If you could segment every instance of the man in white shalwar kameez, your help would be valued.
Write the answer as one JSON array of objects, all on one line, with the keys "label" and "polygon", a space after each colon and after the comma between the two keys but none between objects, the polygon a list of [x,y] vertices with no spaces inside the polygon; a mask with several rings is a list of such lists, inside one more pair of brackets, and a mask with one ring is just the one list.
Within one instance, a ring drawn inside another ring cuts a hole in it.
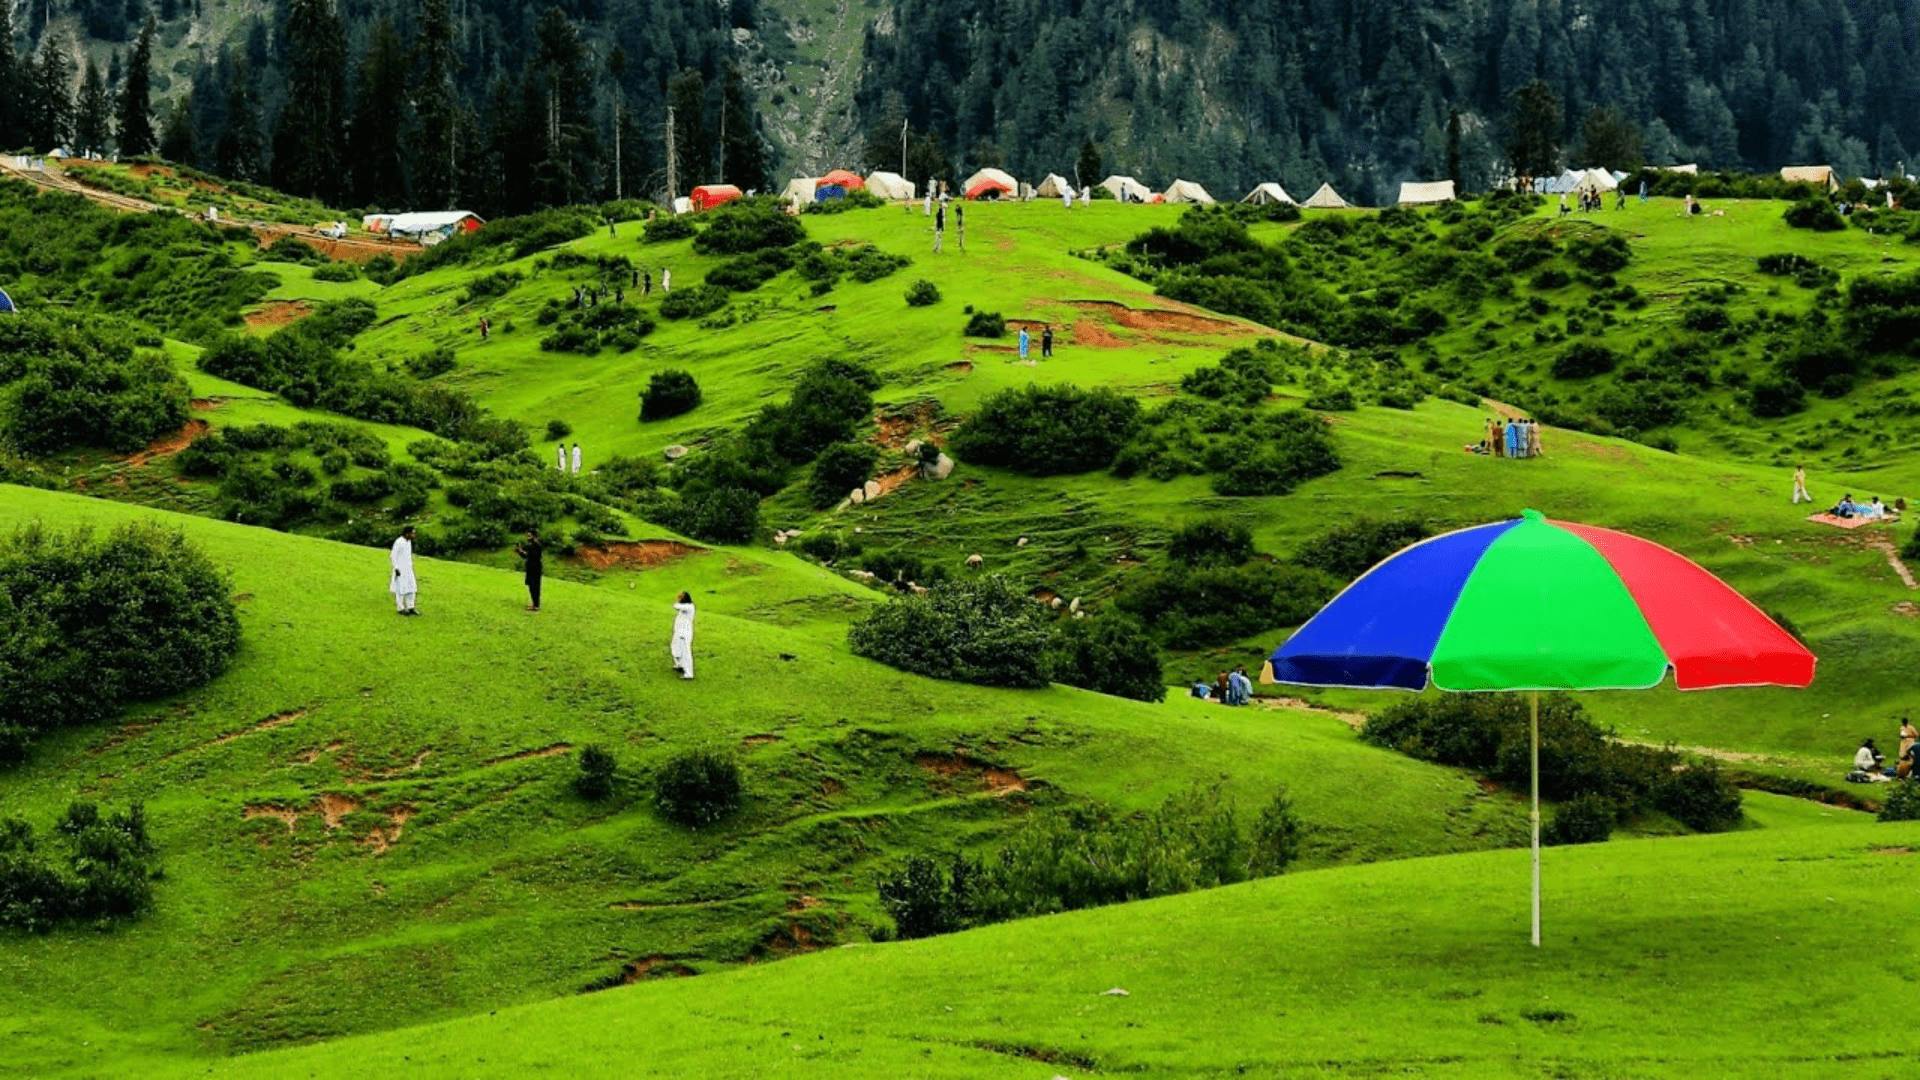
[{"label": "man in white shalwar kameez", "polygon": [[567,459],[566,444],[563,442],[556,447],[556,464],[558,469],[563,472],[567,472]]},{"label": "man in white shalwar kameez", "polygon": [[415,531],[414,526],[407,526],[393,543],[390,553],[390,565],[391,569],[390,590],[394,596],[398,614],[405,616],[417,615],[415,604],[417,589],[413,560],[413,542]]},{"label": "man in white shalwar kameez", "polygon": [[1069,211],[1072,209],[1075,193],[1070,184],[1061,184],[1062,191],[1063,205]]},{"label": "man in white shalwar kameez", "polygon": [[683,591],[674,605],[675,617],[670,648],[675,667],[680,673],[683,680],[691,680],[693,676],[692,640],[695,612],[690,593]]},{"label": "man in white shalwar kameez", "polygon": [[581,472],[582,458],[582,453],[579,445],[576,441],[572,446],[571,455],[571,473],[576,475]]}]

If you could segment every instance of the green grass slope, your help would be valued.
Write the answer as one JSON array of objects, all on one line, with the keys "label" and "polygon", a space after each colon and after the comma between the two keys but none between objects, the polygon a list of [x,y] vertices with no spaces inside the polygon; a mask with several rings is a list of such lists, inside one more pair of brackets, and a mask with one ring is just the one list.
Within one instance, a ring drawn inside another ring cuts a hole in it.
[{"label": "green grass slope", "polygon": [[[0,940],[0,1004],[11,1046],[0,1072],[117,1071],[124,1055],[221,1053],[374,1030],[577,992],[608,979],[714,967],[861,939],[878,921],[871,875],[892,854],[966,844],[1006,832],[1033,808],[1084,796],[1142,808],[1192,784],[1221,782],[1249,814],[1282,782],[1315,829],[1310,864],[1515,845],[1524,834],[1520,804],[1465,777],[1358,744],[1338,721],[1306,713],[1119,701],[1065,688],[1023,693],[952,686],[894,672],[847,654],[839,630],[866,592],[789,555],[715,550],[644,572],[599,577],[574,567],[548,583],[544,612],[528,614],[517,576],[477,565],[422,560],[420,619],[397,619],[385,591],[385,553],[75,497],[0,487],[5,517],[59,527],[157,516],[179,526],[233,572],[246,638],[234,670],[202,691],[133,711],[123,726],[64,733],[0,787],[0,813],[48,821],[73,798],[146,801],[167,870],[155,912],[123,930]],[[678,748],[703,744],[738,750],[748,775],[749,806],[737,820],[699,834],[665,824],[646,805],[636,776]],[[598,741],[616,749],[628,773],[622,797],[597,808],[570,793],[567,748]],[[665,656],[671,595],[685,587],[701,602],[696,682],[677,680]]]},{"label": "green grass slope", "polygon": [[1913,994],[1912,938],[1887,905],[1920,887],[1919,824],[1800,829],[1555,849],[1547,855],[1544,949],[1526,944],[1527,858],[1521,851],[1466,855],[1316,872],[1135,905],[1008,924],[943,939],[827,952],[765,968],[630,989],[306,1049],[229,1060],[193,1074],[232,1077],[404,1074],[413,1076],[1036,1077],[1122,1074],[1155,1077],[1305,1076],[1897,1078],[1910,1069],[1911,1032],[1888,1010]]}]

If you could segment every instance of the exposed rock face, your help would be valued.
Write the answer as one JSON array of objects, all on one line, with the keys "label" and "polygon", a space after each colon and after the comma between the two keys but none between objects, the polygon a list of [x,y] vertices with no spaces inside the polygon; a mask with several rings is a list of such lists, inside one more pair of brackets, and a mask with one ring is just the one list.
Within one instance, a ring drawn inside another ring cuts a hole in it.
[{"label": "exposed rock face", "polygon": [[682,445],[675,444],[669,446],[664,449],[663,453],[666,459],[670,461],[677,460],[689,453],[688,448]]}]

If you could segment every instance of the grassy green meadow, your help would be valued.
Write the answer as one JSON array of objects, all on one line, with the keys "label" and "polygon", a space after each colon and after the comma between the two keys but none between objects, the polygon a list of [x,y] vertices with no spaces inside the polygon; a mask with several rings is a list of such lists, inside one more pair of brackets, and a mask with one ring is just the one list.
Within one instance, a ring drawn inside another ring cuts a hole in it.
[{"label": "grassy green meadow", "polygon": [[[112,930],[0,937],[0,1076],[574,1075],[971,1077],[1303,1075],[1896,1077],[1913,1046],[1901,1009],[1919,982],[1904,910],[1920,885],[1920,828],[1811,802],[1749,792],[1745,830],[1694,837],[1664,818],[1636,823],[1640,837],[1546,853],[1546,949],[1526,947],[1525,795],[1361,743],[1348,722],[1382,695],[1293,692],[1232,711],[1181,696],[1146,704],[1066,688],[999,690],[926,680],[851,655],[844,629],[885,594],[778,545],[707,546],[627,515],[630,537],[686,545],[646,568],[553,559],[537,615],[505,550],[419,563],[421,619],[394,616],[383,551],[211,520],[214,486],[172,466],[76,452],[47,466],[67,491],[0,486],[0,521],[62,527],[155,518],[178,527],[231,571],[245,636],[235,667],[204,689],[131,709],[117,726],[60,732],[0,782],[0,813],[47,825],[72,799],[145,802],[166,871],[153,912]],[[1920,434],[1871,412],[1920,380],[1897,372],[1792,418],[1758,423],[1716,388],[1671,433],[1680,451],[1548,427],[1544,459],[1509,462],[1466,453],[1492,407],[1444,399],[1328,414],[1343,467],[1283,497],[1222,498],[1200,477],[1028,476],[963,462],[947,481],[908,480],[869,504],[816,510],[791,488],[763,504],[763,528],[830,532],[964,573],[968,554],[1034,592],[1103,607],[1128,578],[1157,568],[1172,528],[1209,515],[1244,521],[1262,552],[1281,559],[1345,519],[1416,514],[1455,525],[1514,516],[1524,508],[1646,535],[1698,561],[1798,628],[1822,662],[1811,689],[1583,694],[1587,709],[1626,739],[1701,748],[1745,768],[1838,787],[1854,746],[1920,705],[1920,600],[1892,553],[1915,526],[1828,529],[1789,504],[1791,462],[1805,453],[1821,508],[1843,490],[1920,501]],[[872,365],[882,474],[904,466],[907,439],[943,439],[992,392],[1037,381],[1113,387],[1153,402],[1173,396],[1183,375],[1275,330],[1167,300],[1085,253],[1117,248],[1179,207],[968,204],[964,253],[951,220],[941,255],[919,205],[802,218],[823,245],[869,243],[914,262],[891,276],[815,295],[791,272],[740,296],[708,323],[665,320],[630,353],[546,353],[537,313],[599,272],[504,250],[393,283],[313,281],[311,267],[273,263],[269,304],[371,299],[379,317],[351,346],[376,367],[451,347],[447,383],[535,433],[564,419],[591,469],[611,456],[711,451],[822,356]],[[1131,811],[1216,783],[1246,819],[1283,785],[1311,830],[1295,873],[1223,889],[886,945],[874,877],[907,853],[988,849],[1034,815],[1090,799]],[[1757,256],[1794,249],[1847,276],[1913,264],[1914,251],[1858,230],[1816,235],[1779,226],[1780,203],[1727,203],[1725,218],[1685,219],[1656,199],[1562,227],[1543,210],[1509,230],[1620,228],[1635,260],[1620,276],[1653,301],[1606,331],[1620,338],[1667,335],[1694,291],[1735,283],[1735,313],[1814,302],[1752,267]],[[667,824],[647,801],[650,770],[693,745],[735,752],[747,776],[746,809],[704,832]],[[425,432],[318,413],[196,369],[196,346],[168,343],[209,428],[324,419],[368,430],[401,462]],[[1482,350],[1480,328],[1510,316],[1492,299],[1434,340],[1450,365],[1535,379],[1554,350],[1514,324]],[[719,264],[684,241],[648,245],[632,221],[565,246],[632,262],[679,290]],[[1264,659],[1289,629],[1275,626],[1238,643],[1169,655],[1170,683]],[[641,424],[638,391],[669,367],[694,373],[704,402],[682,417]],[[572,792],[576,750],[605,744],[621,761],[619,794],[596,806]],[[696,682],[678,680],[667,657],[673,595],[685,588],[699,604]],[[964,338],[967,306],[1032,325],[1034,366],[1020,364],[1012,338]],[[505,269],[525,276],[505,295],[470,301],[471,279]],[[940,288],[939,304],[909,308],[902,295],[919,278]],[[1040,324],[1056,328],[1055,358],[1038,362]],[[1275,386],[1275,407],[1305,401],[1307,386]],[[1298,226],[1259,225],[1255,235],[1283,245]]]}]

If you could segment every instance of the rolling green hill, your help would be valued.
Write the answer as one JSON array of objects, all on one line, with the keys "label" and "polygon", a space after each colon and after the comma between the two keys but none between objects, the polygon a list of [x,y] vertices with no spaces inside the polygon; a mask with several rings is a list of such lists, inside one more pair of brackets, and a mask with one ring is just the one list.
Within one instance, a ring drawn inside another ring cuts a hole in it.
[{"label": "rolling green hill", "polygon": [[[703,545],[621,508],[629,543],[554,559],[544,612],[532,614],[504,549],[422,561],[421,619],[392,616],[382,550],[215,521],[216,483],[184,474],[176,460],[64,451],[36,464],[64,493],[0,487],[3,520],[68,525],[160,517],[232,569],[245,635],[234,669],[208,687],[42,743],[31,765],[0,778],[0,814],[47,823],[72,799],[145,800],[167,873],[152,914],[111,931],[0,938],[0,1075],[95,1075],[207,1067],[329,1075],[363,1070],[521,1073],[536,1063],[594,1071],[580,1047],[635,1031],[634,1054],[659,1074],[1007,1075],[1117,1071],[1204,1076],[1289,1069],[1467,1075],[1769,1073],[1878,1076],[1899,1043],[1863,1028],[1861,1002],[1896,1000],[1905,968],[1852,962],[1911,875],[1910,826],[1859,826],[1851,812],[1750,794],[1747,832],[1550,852],[1547,954],[1525,954],[1521,855],[1525,810],[1514,794],[1359,743],[1346,721],[1380,696],[1331,692],[1228,711],[1176,695],[1149,705],[1068,689],[998,691],[909,676],[850,655],[844,628],[883,597],[851,573],[879,555],[908,555],[960,577],[970,553],[1038,597],[1079,598],[1097,620],[1137,578],[1163,569],[1173,527],[1220,514],[1249,525],[1263,558],[1285,560],[1334,524],[1408,514],[1459,525],[1535,509],[1644,534],[1696,559],[1799,628],[1822,661],[1813,689],[1584,695],[1588,710],[1629,739],[1702,748],[1754,769],[1834,785],[1852,746],[1919,702],[1906,672],[1920,632],[1893,546],[1912,526],[1840,531],[1804,522],[1772,447],[1914,378],[1897,371],[1800,420],[1752,421],[1726,392],[1670,430],[1682,452],[1549,426],[1544,460],[1511,463],[1465,453],[1491,408],[1455,381],[1406,410],[1370,404],[1380,374],[1323,351],[1299,355],[1250,416],[1296,407],[1329,378],[1367,388],[1359,409],[1325,414],[1343,467],[1284,496],[1221,497],[1205,475],[1032,477],[965,461],[943,482],[900,475],[908,439],[944,440],[995,391],[1048,381],[1111,387],[1155,405],[1187,399],[1181,378],[1274,331],[1153,295],[1149,284],[1075,252],[1114,251],[1177,207],[969,205],[966,252],[951,226],[940,256],[917,206],[804,217],[810,239],[840,250],[866,244],[913,261],[892,275],[817,292],[791,270],[698,319],[665,319],[631,351],[547,352],[541,312],[620,258],[686,291],[722,264],[682,241],[642,245],[633,222],[514,259],[504,246],[387,284],[315,282],[308,267],[274,264],[270,305],[366,298],[376,315],[342,353],[382,371],[446,347],[455,366],[418,384],[458,389],[534,436],[565,420],[594,470],[616,454],[655,459],[673,443],[712,456],[822,356],[868,363],[883,381],[856,436],[880,444],[892,491],[863,505],[814,510],[793,486],[762,503],[762,527],[860,541],[866,552],[825,565],[777,544]],[[885,927],[874,876],[905,853],[988,848],[1035,816],[1093,800],[1131,811],[1216,782],[1246,818],[1283,784],[1310,828],[1301,874],[1159,903],[1002,926],[933,942],[846,949]],[[1857,230],[1815,240],[1765,223],[1778,204],[1746,203],[1702,274],[1696,225],[1657,199],[1623,227],[1649,305],[1618,332],[1660,335],[1698,288],[1734,281],[1759,296],[1771,287],[1747,261],[1795,244],[1851,276],[1905,253]],[[675,750],[704,745],[736,752],[747,775],[741,816],[697,834],[665,823],[647,803],[646,777]],[[321,420],[363,433],[409,464],[425,432],[326,414],[197,370],[196,346],[168,344],[213,432]],[[1848,453],[1837,434],[1813,461],[1815,494],[1920,492],[1908,433]],[[1233,643],[1170,647],[1169,682],[1261,659],[1288,630],[1274,625]],[[968,306],[1059,330],[1055,359],[1020,365],[1010,338],[965,337]],[[683,588],[699,601],[699,681],[682,684],[667,665],[668,602]],[[705,397],[689,414],[641,424],[637,391],[668,367],[692,371]],[[1482,355],[1462,328],[1433,347],[1463,369],[1537,364],[1554,348],[1521,334]],[[620,795],[598,807],[571,792],[577,750],[597,742],[621,759]],[[700,978],[540,1006],[587,989],[689,973]],[[1792,1033],[1763,1020],[1806,1000],[1829,1006]],[[473,297],[475,280],[503,270],[523,275],[499,295]],[[357,1035],[292,1057],[229,1055]],[[454,513],[443,489],[420,512],[428,528]],[[924,278],[944,297],[912,308],[902,294]],[[826,953],[744,973],[726,969],[816,950]],[[1260,225],[1260,236],[1289,244],[1303,226]],[[476,1014],[524,1006],[504,1032]]]}]

